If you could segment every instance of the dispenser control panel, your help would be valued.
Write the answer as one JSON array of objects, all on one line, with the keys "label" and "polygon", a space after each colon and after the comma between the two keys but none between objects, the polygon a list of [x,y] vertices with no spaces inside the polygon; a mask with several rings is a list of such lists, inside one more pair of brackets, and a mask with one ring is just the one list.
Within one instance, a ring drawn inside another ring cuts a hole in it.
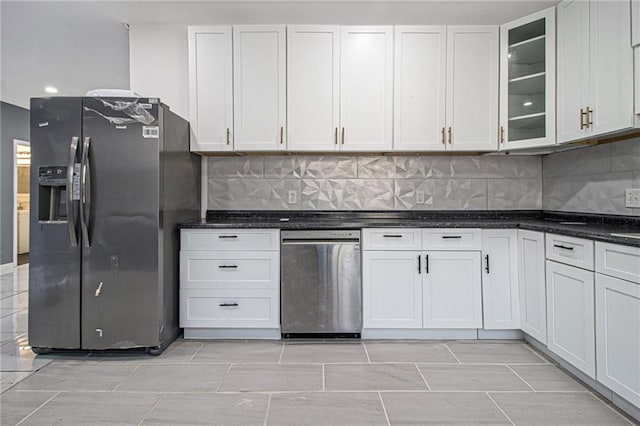
[{"label": "dispenser control panel", "polygon": [[39,185],[44,186],[63,186],[66,184],[67,170],[67,166],[38,166],[38,181]]}]

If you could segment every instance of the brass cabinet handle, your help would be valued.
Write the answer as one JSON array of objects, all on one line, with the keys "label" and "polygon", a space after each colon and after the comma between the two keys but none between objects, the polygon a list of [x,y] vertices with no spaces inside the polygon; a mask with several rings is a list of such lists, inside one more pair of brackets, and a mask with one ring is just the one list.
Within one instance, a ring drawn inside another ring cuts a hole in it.
[{"label": "brass cabinet handle", "polygon": [[346,128],[342,127],[342,145],[346,144],[345,143],[345,129]]},{"label": "brass cabinet handle", "polygon": [[226,144],[229,145],[230,143],[230,130],[228,127],[226,130]]},{"label": "brass cabinet handle", "polygon": [[442,144],[445,144],[446,146],[445,133],[445,128],[443,127],[441,132],[442,136]]},{"label": "brass cabinet handle", "polygon": [[283,136],[283,128],[281,125],[280,132],[280,144],[283,144],[284,141]]},{"label": "brass cabinet handle", "polygon": [[503,144],[504,144],[504,128],[502,125],[500,128],[500,143]]},{"label": "brass cabinet handle", "polygon": [[334,141],[335,139],[335,145],[338,145],[338,127],[336,127],[335,130]]},{"label": "brass cabinet handle", "polygon": [[586,124],[585,122],[586,128],[591,128],[589,127],[593,124],[591,120],[591,114],[593,111],[587,105],[586,110]]},{"label": "brass cabinet handle", "polygon": [[582,107],[580,110],[580,130],[583,130],[585,126],[584,121],[584,110]]},{"label": "brass cabinet handle", "polygon": [[450,126],[448,129],[448,138],[449,144],[452,144],[452,129]]}]

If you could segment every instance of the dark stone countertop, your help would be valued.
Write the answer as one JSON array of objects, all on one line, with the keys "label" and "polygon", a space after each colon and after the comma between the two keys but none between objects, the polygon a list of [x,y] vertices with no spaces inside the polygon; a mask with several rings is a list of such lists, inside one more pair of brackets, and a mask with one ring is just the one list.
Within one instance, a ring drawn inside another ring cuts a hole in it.
[{"label": "dark stone countertop", "polygon": [[207,220],[201,220],[180,224],[178,228],[185,229],[263,228],[296,229],[353,229],[378,227],[393,228],[475,228],[496,229],[515,228],[570,236],[631,246],[640,247],[640,238],[635,238],[610,235],[614,233],[640,233],[640,217],[540,211],[414,211],[400,212],[392,211],[338,212],[320,211],[207,211]]}]

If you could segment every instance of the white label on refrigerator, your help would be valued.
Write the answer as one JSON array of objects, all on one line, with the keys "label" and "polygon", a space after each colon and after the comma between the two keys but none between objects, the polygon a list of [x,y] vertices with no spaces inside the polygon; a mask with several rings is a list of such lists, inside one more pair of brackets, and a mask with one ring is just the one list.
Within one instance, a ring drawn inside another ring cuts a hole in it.
[{"label": "white label on refrigerator", "polygon": [[74,163],[73,175],[72,188],[72,200],[75,201],[80,200],[80,182],[81,164],[79,163]]},{"label": "white label on refrigerator", "polygon": [[159,126],[143,126],[142,130],[142,134],[143,138],[159,138]]},{"label": "white label on refrigerator", "polygon": [[146,109],[151,109],[153,108],[152,104],[148,103],[140,103],[138,104],[141,108]]}]

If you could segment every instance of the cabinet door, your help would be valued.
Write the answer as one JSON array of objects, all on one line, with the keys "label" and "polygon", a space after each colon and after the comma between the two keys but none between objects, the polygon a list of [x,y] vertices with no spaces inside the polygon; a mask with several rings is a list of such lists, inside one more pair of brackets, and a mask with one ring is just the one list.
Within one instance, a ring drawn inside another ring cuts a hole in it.
[{"label": "cabinet door", "polygon": [[446,26],[395,26],[395,36],[394,113],[394,151],[445,151],[445,99],[446,77]]},{"label": "cabinet door", "polygon": [[555,145],[555,54],[556,50],[555,35],[555,8],[553,7],[501,26],[500,49],[500,150]]},{"label": "cabinet door", "polygon": [[289,151],[331,151],[339,149],[338,141],[340,87],[339,86],[340,60],[340,26],[287,26],[287,121],[288,131],[287,146]]},{"label": "cabinet door", "polygon": [[539,341],[546,344],[547,340],[546,305],[545,270],[544,233],[522,230],[518,230],[518,260],[521,325],[522,330]]},{"label": "cabinet door", "polygon": [[640,285],[597,273],[595,279],[597,363],[597,380],[636,406],[640,405]]},{"label": "cabinet door", "polygon": [[587,136],[589,130],[584,126],[586,122],[586,117],[580,113],[581,109],[586,110],[589,90],[589,69],[590,65],[589,52],[589,2],[576,0],[565,1],[558,5],[557,42],[557,139],[558,143],[571,141]]},{"label": "cabinet door", "polygon": [[363,272],[363,328],[422,328],[422,301],[421,270],[424,265],[419,264],[420,252],[382,251],[365,251],[362,258]]},{"label": "cabinet door", "polygon": [[423,294],[423,327],[428,328],[482,328],[481,264],[480,259],[480,252],[428,251],[425,254],[425,268]]},{"label": "cabinet door", "polygon": [[361,26],[341,26],[341,38],[340,131],[340,149],[346,151],[390,151],[392,147],[393,105],[393,26],[385,26],[365,27]]},{"label": "cabinet door", "polygon": [[593,272],[551,261],[546,261],[547,289],[547,304],[548,348],[571,364],[591,377],[596,379],[595,364],[595,316],[594,293],[594,276]]},{"label": "cabinet door", "polygon": [[630,43],[630,2],[616,1],[590,1],[590,8],[590,72],[589,88],[591,92],[591,99],[588,104],[591,111],[589,118],[592,124],[591,133],[595,135],[602,134],[631,127],[633,123],[633,53]]},{"label": "cabinet door", "polygon": [[447,150],[462,151],[493,151],[498,147],[498,28],[493,26],[454,26],[447,28],[447,87],[446,112]]},{"label": "cabinet door", "polygon": [[259,26],[233,26],[234,115],[235,151],[276,151],[285,149],[286,77],[285,26]]},{"label": "cabinet door", "polygon": [[482,230],[482,246],[484,263],[482,280],[484,329],[520,329],[520,316],[517,265],[517,230]]},{"label": "cabinet door", "polygon": [[233,151],[233,143],[231,131],[233,127],[232,64],[232,46],[231,27],[190,26],[188,30],[189,60],[189,86],[190,122],[193,133],[190,143],[191,150],[200,152],[215,151]]},{"label": "cabinet door", "polygon": [[635,47],[640,45],[640,0],[631,0],[631,20],[632,42],[632,46]]}]

